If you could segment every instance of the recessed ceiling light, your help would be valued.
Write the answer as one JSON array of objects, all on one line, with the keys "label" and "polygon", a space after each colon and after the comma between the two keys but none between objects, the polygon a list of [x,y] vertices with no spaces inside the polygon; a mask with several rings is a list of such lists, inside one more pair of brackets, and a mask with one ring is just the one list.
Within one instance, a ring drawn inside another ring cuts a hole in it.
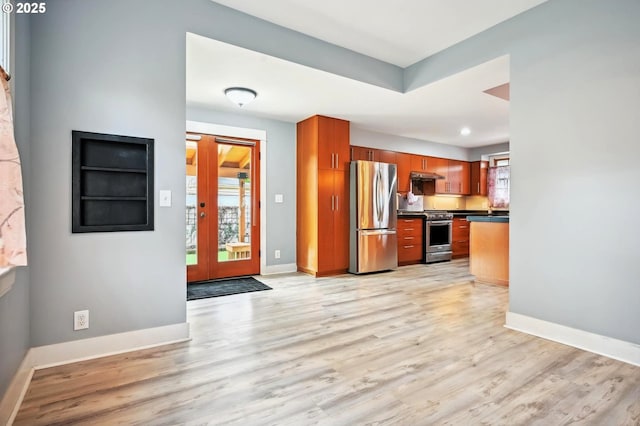
[{"label": "recessed ceiling light", "polygon": [[240,107],[241,107],[251,102],[256,98],[257,94],[254,90],[242,87],[231,87],[226,89],[225,89],[224,93],[229,99]]},{"label": "recessed ceiling light", "polygon": [[460,134],[463,136],[468,136],[471,132],[470,128],[466,127],[464,127],[460,130]]}]

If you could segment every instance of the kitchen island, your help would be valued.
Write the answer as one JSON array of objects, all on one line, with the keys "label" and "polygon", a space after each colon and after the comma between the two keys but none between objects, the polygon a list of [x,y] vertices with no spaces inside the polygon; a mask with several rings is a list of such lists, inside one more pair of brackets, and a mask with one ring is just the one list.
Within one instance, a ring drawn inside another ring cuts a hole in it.
[{"label": "kitchen island", "polygon": [[501,285],[508,286],[509,282],[509,216],[468,216],[467,219],[470,223],[470,273],[475,276],[477,281],[491,283]]}]

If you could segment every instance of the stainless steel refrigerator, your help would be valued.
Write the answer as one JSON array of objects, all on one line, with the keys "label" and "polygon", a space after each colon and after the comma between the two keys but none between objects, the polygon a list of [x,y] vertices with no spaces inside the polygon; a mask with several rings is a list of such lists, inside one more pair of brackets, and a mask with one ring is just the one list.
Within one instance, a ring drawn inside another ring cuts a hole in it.
[{"label": "stainless steel refrigerator", "polygon": [[397,215],[397,178],[396,165],[384,163],[367,161],[352,161],[350,167],[350,263],[349,272],[357,274],[386,270],[397,268],[397,237],[396,233]]}]

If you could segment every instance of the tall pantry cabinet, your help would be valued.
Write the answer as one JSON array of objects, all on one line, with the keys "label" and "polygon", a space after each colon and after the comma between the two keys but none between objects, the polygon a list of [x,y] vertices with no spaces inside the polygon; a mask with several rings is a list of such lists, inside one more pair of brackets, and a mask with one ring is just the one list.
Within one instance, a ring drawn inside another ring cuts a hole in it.
[{"label": "tall pantry cabinet", "polygon": [[297,123],[297,266],[299,271],[318,276],[328,276],[347,272],[349,264],[349,163],[350,157],[349,134],[349,122],[328,117],[316,115]]}]

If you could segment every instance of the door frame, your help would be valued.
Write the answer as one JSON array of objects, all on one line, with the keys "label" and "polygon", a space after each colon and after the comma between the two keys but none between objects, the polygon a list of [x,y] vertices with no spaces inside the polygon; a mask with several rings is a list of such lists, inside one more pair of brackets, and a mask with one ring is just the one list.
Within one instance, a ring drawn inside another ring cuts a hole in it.
[{"label": "door frame", "polygon": [[210,123],[186,120],[186,132],[200,133],[238,138],[259,140],[260,144],[259,155],[262,160],[260,166],[260,198],[261,208],[259,209],[260,219],[260,251],[262,255],[260,257],[260,275],[265,274],[267,253],[266,252],[266,212],[267,208],[266,195],[266,171],[267,167],[266,156],[266,131],[257,129],[243,128],[223,125]]}]

